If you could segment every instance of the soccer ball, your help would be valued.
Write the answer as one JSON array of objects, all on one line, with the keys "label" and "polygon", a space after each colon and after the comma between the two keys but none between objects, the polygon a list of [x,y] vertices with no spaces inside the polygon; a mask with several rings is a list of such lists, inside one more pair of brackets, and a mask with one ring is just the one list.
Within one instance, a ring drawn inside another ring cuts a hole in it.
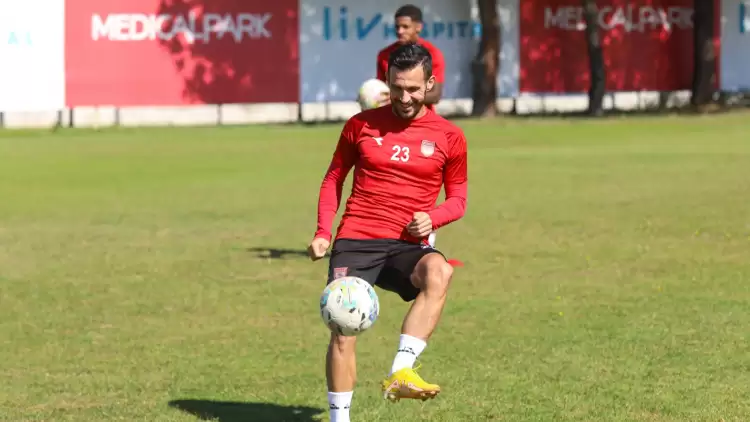
[{"label": "soccer ball", "polygon": [[346,336],[356,336],[370,328],[376,321],[379,315],[379,299],[373,287],[366,281],[360,278],[348,276],[336,279],[327,285],[320,298],[320,313],[323,321],[331,331]]},{"label": "soccer ball", "polygon": [[389,88],[382,80],[372,78],[366,81],[360,86],[358,101],[363,111],[379,107],[378,106],[384,93],[389,93]]}]

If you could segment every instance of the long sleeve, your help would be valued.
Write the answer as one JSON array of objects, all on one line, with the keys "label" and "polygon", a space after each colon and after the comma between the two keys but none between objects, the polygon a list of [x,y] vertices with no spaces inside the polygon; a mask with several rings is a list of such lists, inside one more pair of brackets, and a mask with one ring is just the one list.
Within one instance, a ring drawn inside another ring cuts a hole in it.
[{"label": "long sleeve", "polygon": [[439,49],[435,48],[432,52],[433,74],[437,83],[445,83],[445,64],[444,57],[442,53]]},{"label": "long sleeve", "polygon": [[387,66],[384,65],[387,63],[387,58],[383,56],[382,50],[378,55],[376,61],[376,78],[384,82],[387,82]]},{"label": "long sleeve", "polygon": [[356,122],[351,118],[345,125],[342,131],[335,151],[320,188],[318,204],[317,229],[314,238],[324,238],[330,241],[332,237],[332,225],[341,202],[343,185],[349,172],[356,162],[358,154],[356,144]]},{"label": "long sleeve", "polygon": [[449,155],[444,170],[444,181],[446,198],[445,201],[429,213],[434,230],[453,222],[463,217],[465,213],[466,209],[468,185],[467,166],[467,145],[466,140],[463,133],[448,133],[451,141]]}]

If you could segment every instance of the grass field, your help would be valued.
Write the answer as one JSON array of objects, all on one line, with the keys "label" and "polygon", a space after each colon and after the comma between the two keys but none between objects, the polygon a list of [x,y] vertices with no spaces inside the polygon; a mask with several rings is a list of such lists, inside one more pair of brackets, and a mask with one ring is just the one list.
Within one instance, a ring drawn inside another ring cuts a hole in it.
[{"label": "grass field", "polygon": [[[741,421],[750,416],[750,115],[738,114],[715,117],[624,118],[597,122],[557,119],[461,123],[470,141],[470,197],[467,217],[439,233],[438,246],[467,265],[457,270],[442,324],[422,357],[424,378],[442,385],[445,393],[434,401],[391,404],[380,399],[379,384],[392,361],[405,304],[393,295],[381,292],[382,318],[360,341],[358,388],[351,413],[355,421]],[[311,263],[300,255],[314,231],[317,190],[341,125],[309,127],[200,128],[0,133],[0,421],[191,421],[199,414],[224,422],[328,420],[322,364],[328,334],[318,315],[318,298],[324,284],[326,262]]]}]

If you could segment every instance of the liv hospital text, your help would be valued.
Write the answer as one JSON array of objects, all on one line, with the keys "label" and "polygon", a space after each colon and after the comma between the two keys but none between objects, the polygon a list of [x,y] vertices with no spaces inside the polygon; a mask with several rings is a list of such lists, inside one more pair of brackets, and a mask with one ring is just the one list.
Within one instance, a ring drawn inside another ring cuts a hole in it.
[{"label": "liv hospital text", "polygon": [[[322,36],[325,41],[338,40],[362,40],[372,37],[378,37],[384,39],[396,39],[395,25],[390,20],[390,16],[386,17],[381,13],[374,14],[369,16],[358,16],[351,14],[346,6],[336,8],[328,7],[323,8]],[[443,39],[478,38],[481,34],[481,24],[466,19],[465,21],[444,21],[425,22],[421,36],[426,39]]]}]

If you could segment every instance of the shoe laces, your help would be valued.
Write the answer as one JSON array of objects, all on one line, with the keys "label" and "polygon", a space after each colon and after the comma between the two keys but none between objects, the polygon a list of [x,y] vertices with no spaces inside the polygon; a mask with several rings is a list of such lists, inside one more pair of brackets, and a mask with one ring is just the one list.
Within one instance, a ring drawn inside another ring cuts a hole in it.
[{"label": "shoe laces", "polygon": [[422,366],[421,362],[415,362],[415,364],[411,369],[415,374],[421,378],[418,373],[419,370]]}]

